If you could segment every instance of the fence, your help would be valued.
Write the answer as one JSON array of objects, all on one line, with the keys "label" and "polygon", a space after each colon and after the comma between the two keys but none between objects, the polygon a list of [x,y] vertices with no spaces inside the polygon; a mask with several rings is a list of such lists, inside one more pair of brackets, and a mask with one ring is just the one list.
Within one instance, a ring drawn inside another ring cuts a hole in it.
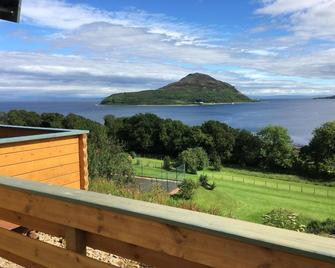
[{"label": "fence", "polygon": [[[239,176],[239,177],[226,174],[222,173],[218,174],[212,174],[214,173],[207,174],[210,179],[217,179],[248,184],[249,185],[254,185],[260,187],[271,188],[271,189],[302,193],[331,198],[335,198],[335,190],[333,187],[319,186],[311,184],[303,183],[288,182],[283,181],[279,182],[271,179],[259,179],[247,177]],[[187,175],[184,170],[183,176],[177,175],[177,171],[168,171],[163,168],[162,164],[147,162],[143,163],[138,163],[134,165],[136,175],[138,176],[151,178],[154,183],[155,179],[170,180],[177,182],[188,176],[193,177],[196,175]],[[206,175],[206,171],[200,174]],[[154,169],[148,171],[148,167],[149,168]]]},{"label": "fence", "polygon": [[27,267],[112,267],[100,261],[86,257],[86,246],[105,251],[155,267],[193,267],[197,268],[204,267],[279,267],[330,268],[335,266],[335,247],[333,239],[255,224],[186,210],[101,194],[48,185],[36,182],[0,177],[0,219],[7,220],[25,227],[50,234],[65,237],[67,248],[63,249],[0,228],[0,256]]},{"label": "fence", "polygon": [[311,184],[298,184],[294,183],[273,181],[270,179],[266,180],[265,178],[264,180],[252,178],[231,176],[227,176],[221,175],[223,176],[211,176],[211,178],[220,179],[229,181],[236,182],[268,188],[272,189],[303,193],[326,197],[330,198],[331,197],[335,197],[335,190],[332,190],[331,187],[322,186],[316,187]]}]

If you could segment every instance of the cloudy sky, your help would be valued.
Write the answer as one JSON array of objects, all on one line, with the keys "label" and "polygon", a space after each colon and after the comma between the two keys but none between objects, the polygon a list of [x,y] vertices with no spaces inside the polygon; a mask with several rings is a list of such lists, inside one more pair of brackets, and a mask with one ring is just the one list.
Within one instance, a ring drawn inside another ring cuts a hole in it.
[{"label": "cloudy sky", "polygon": [[65,97],[101,97],[117,92],[134,91],[157,88],[193,72],[203,72],[234,85],[243,92],[251,96],[270,95],[330,95],[335,93],[335,0],[237,0],[233,1],[211,0],[172,0],[166,1],[148,0],[22,0],[21,24],[0,21],[0,92],[3,99],[48,97],[52,96]]}]

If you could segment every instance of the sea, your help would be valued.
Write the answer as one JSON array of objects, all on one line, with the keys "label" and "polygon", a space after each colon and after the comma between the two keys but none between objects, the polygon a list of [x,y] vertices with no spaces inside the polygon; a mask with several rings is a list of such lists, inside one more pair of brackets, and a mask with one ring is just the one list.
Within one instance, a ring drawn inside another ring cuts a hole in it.
[{"label": "sea", "polygon": [[169,118],[181,121],[189,125],[199,125],[208,120],[217,120],[226,123],[235,128],[246,129],[255,132],[267,125],[279,125],[287,128],[295,145],[304,145],[308,143],[312,136],[313,130],[328,121],[335,121],[335,100],[329,99],[267,99],[252,103],[219,104],[213,105],[167,106],[107,106],[99,105],[99,99],[79,99],[81,100],[61,101],[57,100],[53,101],[12,101],[0,102],[0,111],[4,112],[14,109],[22,109],[32,111],[39,113],[48,112],[56,112],[64,114],[74,113],[99,122],[103,123],[104,117],[110,114],[119,117],[131,116],[140,113],[153,113],[163,118]]}]

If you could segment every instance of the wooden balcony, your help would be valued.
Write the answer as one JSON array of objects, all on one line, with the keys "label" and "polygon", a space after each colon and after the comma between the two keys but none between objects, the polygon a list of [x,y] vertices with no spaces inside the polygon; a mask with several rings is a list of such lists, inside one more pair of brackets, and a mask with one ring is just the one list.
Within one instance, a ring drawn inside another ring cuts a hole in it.
[{"label": "wooden balcony", "polygon": [[5,177],[0,177],[0,218],[34,230],[42,231],[49,234],[65,237],[67,248],[63,249],[44,243],[4,229],[0,229],[0,256],[27,267],[111,267],[106,264],[87,257],[85,252],[86,246],[101,250],[156,267],[245,267],[326,268],[335,267],[335,244],[334,239],[280,229],[176,208],[74,189],[67,189],[38,182]]}]

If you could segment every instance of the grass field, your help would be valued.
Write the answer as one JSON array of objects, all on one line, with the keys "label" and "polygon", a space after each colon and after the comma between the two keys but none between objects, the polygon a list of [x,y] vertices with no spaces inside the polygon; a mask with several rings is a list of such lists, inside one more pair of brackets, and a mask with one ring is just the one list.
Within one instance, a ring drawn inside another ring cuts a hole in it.
[{"label": "grass field", "polygon": [[[293,175],[279,174],[230,168],[224,168],[219,172],[210,170],[206,170],[196,175],[185,174],[187,178],[198,179],[199,175],[203,173],[208,175],[210,182],[215,181],[216,187],[213,191],[206,190],[200,186],[196,191],[193,200],[202,207],[217,207],[222,215],[255,222],[261,222],[263,215],[275,208],[284,208],[292,210],[307,219],[318,219],[335,218],[335,193],[334,188],[321,185],[317,185],[303,181],[303,178]],[[167,172],[161,169],[162,160],[145,158],[135,158],[134,163],[135,175],[152,177],[176,179],[176,172]]]}]

